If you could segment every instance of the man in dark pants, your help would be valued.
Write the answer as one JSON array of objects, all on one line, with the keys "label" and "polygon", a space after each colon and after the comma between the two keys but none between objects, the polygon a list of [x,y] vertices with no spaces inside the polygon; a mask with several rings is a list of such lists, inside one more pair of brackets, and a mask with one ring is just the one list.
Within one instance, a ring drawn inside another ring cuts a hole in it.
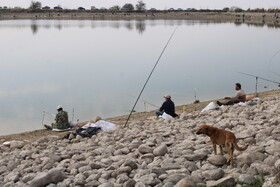
[{"label": "man in dark pants", "polygon": [[169,95],[165,95],[164,98],[165,98],[165,102],[162,105],[158,111],[156,111],[156,115],[159,116],[163,114],[164,112],[169,115],[173,117],[177,117],[178,116],[175,112],[175,106],[172,100],[171,101],[171,96]]},{"label": "man in dark pants", "polygon": [[219,106],[224,105],[231,105],[241,102],[245,102],[246,100],[246,96],[245,92],[241,89],[241,85],[240,83],[236,83],[235,87],[236,93],[233,97],[226,97],[223,99],[231,99],[228,102],[222,103],[218,101],[217,102],[217,103]]}]

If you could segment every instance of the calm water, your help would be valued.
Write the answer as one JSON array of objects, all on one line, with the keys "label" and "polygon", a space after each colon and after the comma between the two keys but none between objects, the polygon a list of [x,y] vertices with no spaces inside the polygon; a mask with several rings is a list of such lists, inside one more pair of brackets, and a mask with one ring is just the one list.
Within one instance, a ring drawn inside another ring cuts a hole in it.
[{"label": "calm water", "polygon": [[[143,99],[159,107],[163,101],[162,96],[167,93],[171,94],[176,105],[186,104],[194,101],[196,92],[197,99],[201,100],[215,99],[234,94],[234,83],[240,82],[247,93],[252,93],[255,89],[255,78],[236,73],[240,71],[256,75],[279,82],[280,54],[276,54],[280,49],[280,32],[279,28],[262,25],[257,26],[244,24],[224,23],[214,23],[202,21],[167,21],[161,20],[139,21],[98,21],[94,20],[82,21],[74,20],[70,21],[62,20],[9,20],[0,22],[0,53],[1,57],[0,82],[0,124],[1,128],[0,135],[27,131],[42,128],[42,122],[49,123],[53,121],[52,117],[46,115],[43,120],[42,109],[52,113],[56,113],[56,105],[62,105],[69,114],[69,118],[82,121],[91,119],[95,116],[110,117],[129,113],[142,87],[168,39],[175,28],[178,28],[149,82],[137,106],[135,111],[153,110],[157,108],[148,104],[144,105]],[[278,89],[277,85],[260,80],[259,85],[259,91]]]}]

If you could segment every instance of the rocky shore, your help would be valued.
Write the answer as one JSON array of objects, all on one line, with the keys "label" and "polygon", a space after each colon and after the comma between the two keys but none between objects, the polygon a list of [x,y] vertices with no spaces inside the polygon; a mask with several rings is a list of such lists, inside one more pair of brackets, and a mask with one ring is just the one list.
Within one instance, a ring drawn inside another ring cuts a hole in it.
[{"label": "rocky shore", "polygon": [[[127,128],[118,127],[116,131],[110,134],[101,132],[91,138],[73,137],[69,139],[60,139],[59,136],[49,135],[34,141],[13,141],[9,147],[5,146],[0,146],[0,186],[46,186],[51,187],[82,186],[99,186],[106,187],[121,186],[130,187],[160,186],[169,187],[176,186],[180,187],[191,186],[239,186],[252,185],[279,186],[280,180],[280,98],[278,94],[271,96],[265,97],[249,106],[231,106],[218,110],[207,111],[202,113],[198,110],[182,112],[179,119],[171,119],[167,120],[161,119],[141,120],[134,118]],[[195,134],[199,125],[204,123],[234,132],[238,140],[238,145],[243,146],[249,144],[248,149],[243,152],[234,151],[234,166],[227,166],[226,162],[228,158],[227,154],[223,155],[214,155],[209,137]]]}]

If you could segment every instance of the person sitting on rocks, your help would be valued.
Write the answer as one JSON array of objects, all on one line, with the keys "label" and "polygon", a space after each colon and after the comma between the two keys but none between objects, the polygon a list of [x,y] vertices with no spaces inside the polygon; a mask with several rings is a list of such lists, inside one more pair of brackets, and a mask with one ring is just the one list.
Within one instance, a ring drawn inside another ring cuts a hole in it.
[{"label": "person sitting on rocks", "polygon": [[224,105],[231,105],[241,102],[245,102],[246,100],[246,96],[245,92],[241,89],[241,85],[240,83],[236,83],[235,86],[236,93],[235,94],[233,97],[226,97],[223,99],[229,99],[229,101],[224,103],[217,101],[217,103],[219,106]]},{"label": "person sitting on rocks", "polygon": [[58,113],[56,115],[55,119],[55,123],[52,123],[51,126],[47,125],[44,125],[44,127],[50,130],[54,129],[65,130],[70,128],[70,125],[68,119],[68,114],[65,110],[64,112],[63,109],[61,105],[60,104],[57,108]]},{"label": "person sitting on rocks", "polygon": [[165,95],[164,98],[165,98],[165,102],[162,105],[158,111],[156,111],[156,115],[159,116],[163,114],[164,112],[169,115],[173,117],[177,117],[178,116],[175,112],[175,107],[174,103],[171,99],[171,96],[169,95]]}]

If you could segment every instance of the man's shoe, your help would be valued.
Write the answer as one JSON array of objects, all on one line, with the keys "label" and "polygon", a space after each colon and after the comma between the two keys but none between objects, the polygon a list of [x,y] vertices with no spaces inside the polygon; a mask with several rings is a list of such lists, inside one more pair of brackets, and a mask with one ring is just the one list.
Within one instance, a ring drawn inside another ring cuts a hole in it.
[{"label": "man's shoe", "polygon": [[51,126],[44,124],[44,127],[48,130],[52,130]]}]

